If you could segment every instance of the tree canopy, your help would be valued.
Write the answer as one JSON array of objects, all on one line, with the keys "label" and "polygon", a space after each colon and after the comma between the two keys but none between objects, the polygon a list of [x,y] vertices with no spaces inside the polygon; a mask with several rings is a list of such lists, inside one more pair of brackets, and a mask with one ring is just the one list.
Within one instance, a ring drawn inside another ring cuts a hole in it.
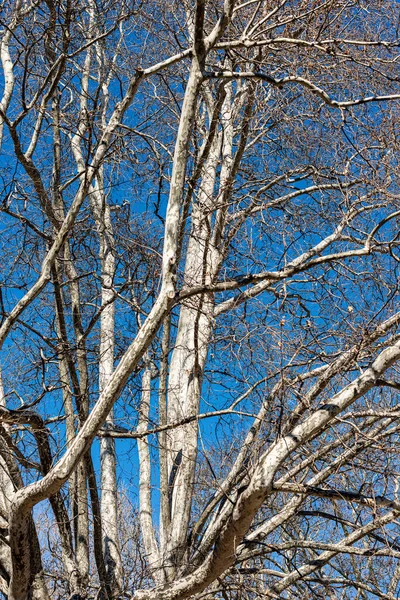
[{"label": "tree canopy", "polygon": [[0,8],[0,184],[1,188],[0,359],[0,594],[7,600],[93,599],[180,600],[186,598],[236,600],[267,598],[397,599],[400,593],[399,403],[400,317],[398,297],[400,251],[399,122],[399,3],[393,0],[209,0],[169,2],[122,0],[8,0]]}]

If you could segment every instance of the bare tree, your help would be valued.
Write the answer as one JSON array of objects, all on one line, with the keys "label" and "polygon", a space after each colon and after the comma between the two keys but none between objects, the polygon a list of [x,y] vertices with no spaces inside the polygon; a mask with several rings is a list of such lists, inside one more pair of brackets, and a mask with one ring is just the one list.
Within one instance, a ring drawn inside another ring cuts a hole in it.
[{"label": "bare tree", "polygon": [[3,72],[0,106],[2,221],[0,436],[0,593],[9,600],[60,598],[122,598],[179,600],[185,598],[397,598],[400,592],[398,475],[400,320],[397,303],[399,250],[399,50],[397,5],[392,2],[268,0],[163,3],[23,1],[5,3],[1,10],[1,57]]}]

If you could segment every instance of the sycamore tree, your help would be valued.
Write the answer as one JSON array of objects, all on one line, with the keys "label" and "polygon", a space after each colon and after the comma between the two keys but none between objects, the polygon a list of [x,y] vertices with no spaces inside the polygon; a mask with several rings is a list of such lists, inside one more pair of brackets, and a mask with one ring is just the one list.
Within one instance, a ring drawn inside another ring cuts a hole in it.
[{"label": "sycamore tree", "polygon": [[134,598],[138,600],[293,598],[396,599],[400,593],[399,403],[400,315],[398,311],[399,227],[399,4],[393,0],[222,0],[169,2],[122,0],[8,0],[0,11],[1,274],[0,285],[0,594],[10,600]]}]

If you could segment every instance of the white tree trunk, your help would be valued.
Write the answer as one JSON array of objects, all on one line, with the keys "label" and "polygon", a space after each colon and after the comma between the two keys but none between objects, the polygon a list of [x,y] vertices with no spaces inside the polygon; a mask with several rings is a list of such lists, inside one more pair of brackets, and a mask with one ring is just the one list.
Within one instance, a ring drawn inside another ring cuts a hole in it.
[{"label": "white tree trunk", "polygon": [[[228,84],[222,110],[225,124],[223,136],[221,131],[214,137],[209,154],[203,168],[201,182],[196,202],[193,207],[191,231],[186,256],[185,279],[185,287],[211,285],[218,273],[221,259],[218,249],[213,245],[212,234],[213,228],[211,217],[217,198],[223,193],[231,167],[232,155],[231,86]],[[214,324],[214,298],[212,293],[191,298],[181,308],[175,347],[171,359],[168,390],[168,422],[176,422],[188,417],[193,417],[199,413],[202,381],[210,339]],[[172,431],[168,435],[169,445],[169,474],[170,528],[166,557],[169,580],[173,579],[183,556],[188,533],[193,495],[193,487],[196,465],[198,438],[198,425],[196,420]],[[222,162],[219,193],[215,194],[217,166]],[[226,211],[226,206],[221,210]]]},{"label": "white tree trunk", "polygon": [[[96,188],[92,196],[92,203],[99,233],[100,245],[100,256],[102,267],[102,306],[105,307],[101,315],[100,333],[99,384],[100,393],[104,390],[111,378],[114,371],[114,337],[115,317],[113,285],[115,272],[114,241],[109,207],[102,191],[102,185],[98,178]],[[113,593],[117,594],[122,587],[123,573],[118,530],[118,497],[116,467],[115,440],[110,437],[102,437],[100,441],[101,483],[101,514],[103,534],[103,546],[105,566],[108,580]],[[113,410],[111,410],[105,422],[105,429],[113,429],[114,425]]]},{"label": "white tree trunk", "polygon": [[[139,489],[140,523],[147,560],[156,582],[161,584],[163,581],[162,571],[159,570],[159,552],[154,530],[151,487],[151,463],[148,437],[137,439],[139,460]],[[142,390],[137,431],[140,433],[147,431],[150,410],[151,394],[151,376],[152,372],[151,363],[147,352],[145,358],[145,368],[142,379]]]}]

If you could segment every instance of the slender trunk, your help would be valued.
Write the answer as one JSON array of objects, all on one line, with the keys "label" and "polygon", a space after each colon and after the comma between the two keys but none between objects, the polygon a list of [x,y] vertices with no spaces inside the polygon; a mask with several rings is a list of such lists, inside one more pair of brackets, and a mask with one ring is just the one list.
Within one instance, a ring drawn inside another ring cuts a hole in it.
[{"label": "slender trunk", "polygon": [[[140,524],[148,563],[157,583],[161,583],[163,578],[158,569],[159,557],[159,553],[153,525],[153,518],[151,490],[151,465],[148,436],[137,440],[138,447],[140,475],[139,484],[140,516]],[[139,421],[137,429],[138,432],[143,432],[147,430],[150,410],[151,394],[151,364],[147,353],[145,359],[146,365],[142,379],[142,389],[141,402],[139,412]]]},{"label": "slender trunk", "polygon": [[[102,268],[102,288],[101,292],[103,311],[101,315],[100,332],[99,377],[99,388],[101,393],[107,385],[114,371],[114,338],[115,316],[113,287],[115,272],[114,239],[109,207],[104,197],[101,169],[92,198],[93,211],[96,219],[100,241],[100,256]],[[101,518],[103,533],[103,545],[104,559],[108,582],[113,595],[117,595],[122,590],[123,572],[118,527],[118,500],[115,440],[110,437],[102,437],[100,441],[101,485]],[[105,422],[105,428],[113,429],[114,425],[113,409],[111,410]]]},{"label": "slender trunk", "polygon": [[[14,74],[13,65],[9,49],[9,45],[20,18],[20,13],[22,5],[22,0],[17,0],[14,5],[14,14],[11,21],[5,29],[5,31],[0,43],[0,58],[2,66],[4,81],[4,88],[2,97],[0,101],[0,110],[5,115],[10,103],[14,88]],[[0,116],[0,150],[2,145],[3,137],[4,121]]]},{"label": "slender trunk", "polygon": [[[166,549],[167,537],[170,524],[170,515],[168,495],[168,463],[167,440],[166,432],[161,432],[158,437],[159,455],[160,483],[160,553],[163,558]],[[169,314],[164,321],[162,343],[162,353],[159,377],[159,417],[161,426],[167,425],[167,397],[169,356],[171,318]]]},{"label": "slender trunk", "polygon": [[[200,401],[202,379],[213,322],[214,299],[212,294],[205,294],[189,300],[181,309],[175,345],[171,360],[168,388],[168,422],[174,422],[198,414]],[[193,493],[193,488],[197,454],[198,425],[196,421],[171,431],[168,436],[169,480],[169,500],[170,520],[167,561],[169,565],[167,571],[170,580],[174,577],[186,548]],[[209,213],[212,201],[220,152],[220,138],[216,135],[210,155],[204,167],[201,187],[198,197],[198,203],[193,212],[192,225],[187,254],[185,274],[185,285],[190,286],[211,283],[214,273],[210,258],[212,254],[209,242],[211,225]]]}]

